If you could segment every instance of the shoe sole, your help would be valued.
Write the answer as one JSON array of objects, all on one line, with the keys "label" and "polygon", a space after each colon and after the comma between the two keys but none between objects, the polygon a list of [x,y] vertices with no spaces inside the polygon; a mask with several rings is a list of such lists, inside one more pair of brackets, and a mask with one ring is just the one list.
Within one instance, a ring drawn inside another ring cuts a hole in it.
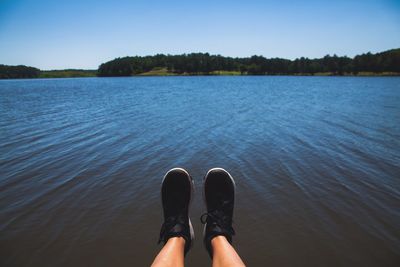
[{"label": "shoe sole", "polygon": [[191,190],[190,198],[189,202],[188,211],[188,219],[190,231],[191,241],[190,249],[193,247],[195,238],[194,231],[190,218],[190,207],[192,202],[194,191],[194,182],[191,176],[185,169],[181,168],[173,168],[168,171],[167,172],[163,178],[161,184],[163,185],[165,179],[170,172],[177,171],[181,171],[185,173],[189,179]]},{"label": "shoe sole", "polygon": [[[229,172],[222,168],[220,168],[216,167],[218,168],[213,168],[208,171],[205,176],[203,180],[203,200],[207,210],[208,212],[208,209],[206,200],[205,195],[205,183],[209,174],[213,171],[220,171],[224,172],[228,175],[232,182],[234,186],[234,194],[236,191],[236,184],[233,178],[230,174]],[[205,237],[206,226],[207,228],[207,223],[205,223],[203,229],[203,241]]]}]

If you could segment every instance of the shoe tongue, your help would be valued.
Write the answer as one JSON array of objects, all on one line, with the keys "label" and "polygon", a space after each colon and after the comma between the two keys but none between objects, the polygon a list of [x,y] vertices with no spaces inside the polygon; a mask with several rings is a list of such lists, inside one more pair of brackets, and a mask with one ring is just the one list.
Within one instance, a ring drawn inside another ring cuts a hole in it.
[{"label": "shoe tongue", "polygon": [[224,214],[219,213],[219,218],[217,215],[218,220],[213,220],[210,224],[210,230],[215,233],[221,233],[230,235],[234,235],[234,231],[232,227],[232,221],[226,216],[224,216]]},{"label": "shoe tongue", "polygon": [[182,223],[178,223],[176,224],[171,228],[169,232],[172,233],[180,233],[184,231],[184,227]]},{"label": "shoe tongue", "polygon": [[212,223],[212,232],[219,234],[225,232],[223,228],[221,228],[218,224],[214,223],[213,225]]}]

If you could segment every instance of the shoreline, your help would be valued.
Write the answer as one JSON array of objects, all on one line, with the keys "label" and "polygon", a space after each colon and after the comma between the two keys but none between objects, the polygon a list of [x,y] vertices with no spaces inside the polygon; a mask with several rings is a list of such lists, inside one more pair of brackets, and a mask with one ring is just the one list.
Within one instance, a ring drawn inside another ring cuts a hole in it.
[{"label": "shoreline", "polygon": [[147,72],[135,75],[127,76],[98,76],[101,77],[144,77],[148,76],[152,77],[159,76],[308,76],[312,77],[314,76],[321,77],[319,76],[338,77],[395,77],[400,76],[400,73],[392,72],[375,73],[371,72],[361,72],[357,74],[347,73],[341,74],[337,74],[330,72],[323,72],[311,74],[309,73],[304,73],[288,74],[284,73],[276,74],[262,74],[258,75],[250,74],[241,74],[239,71],[238,73],[221,71],[222,72],[206,73],[198,73],[200,74],[192,73],[171,73],[173,72],[162,74],[154,73],[150,72]]},{"label": "shoreline", "polygon": [[183,76],[187,77],[194,76],[259,76],[257,77],[266,76],[282,76],[305,77],[400,77],[400,73],[391,72],[377,73],[365,72],[361,72],[357,74],[347,73],[341,74],[341,75],[330,72],[317,73],[313,74],[308,73],[288,74],[283,73],[281,74],[264,74],[260,75],[244,74],[231,72],[227,72],[223,71],[211,73],[175,73],[171,72],[165,73],[156,73],[152,71],[128,76],[99,76],[92,71],[88,71],[86,74],[77,73],[77,75],[69,74],[68,75],[60,74],[64,71],[46,71],[44,75],[41,74],[39,77],[31,78],[4,78],[0,80],[13,80],[36,79],[43,79],[66,78],[92,78],[99,77],[97,78],[128,77],[167,77],[172,76],[176,77]]}]

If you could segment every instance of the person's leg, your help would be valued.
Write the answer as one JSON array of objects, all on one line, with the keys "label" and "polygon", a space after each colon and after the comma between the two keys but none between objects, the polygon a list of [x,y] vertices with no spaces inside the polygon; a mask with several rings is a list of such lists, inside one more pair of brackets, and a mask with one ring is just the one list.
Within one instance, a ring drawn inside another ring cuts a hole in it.
[{"label": "person's leg", "polygon": [[161,192],[164,220],[160,233],[159,243],[163,242],[165,245],[156,257],[152,266],[183,266],[184,262],[184,257],[191,247],[194,237],[193,228],[190,221],[189,214],[189,207],[191,200],[193,189],[193,182],[188,172],[180,168],[174,168],[167,172],[162,181]]},{"label": "person's leg", "polygon": [[228,241],[225,236],[216,236],[211,240],[211,244],[213,252],[212,266],[215,267],[242,267],[246,265],[243,262],[240,257],[232,246]]},{"label": "person's leg", "polygon": [[204,243],[207,250],[213,261],[213,266],[244,266],[243,262],[240,258],[235,250],[232,246],[232,237],[235,233],[235,232],[232,226],[235,194],[235,188],[236,186],[233,177],[225,170],[221,168],[214,168],[207,172],[204,181],[204,195],[207,211],[201,218],[202,223],[205,224],[204,229]]},{"label": "person's leg", "polygon": [[175,267],[183,267],[184,265],[184,257],[185,239],[181,237],[171,237],[173,238],[169,238],[167,242],[159,253],[156,257],[152,265],[150,266],[155,267],[170,267],[168,266]]}]

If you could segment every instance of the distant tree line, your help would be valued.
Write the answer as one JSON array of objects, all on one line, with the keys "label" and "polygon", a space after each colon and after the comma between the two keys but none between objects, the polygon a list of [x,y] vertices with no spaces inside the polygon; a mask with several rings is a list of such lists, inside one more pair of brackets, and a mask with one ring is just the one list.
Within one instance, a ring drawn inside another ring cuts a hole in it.
[{"label": "distant tree line", "polygon": [[303,57],[293,60],[278,58],[266,58],[262,56],[255,56],[244,58],[225,57],[220,55],[211,55],[207,53],[195,53],[179,55],[167,55],[159,54],[152,56],[138,56],[118,58],[100,65],[98,69],[98,76],[130,76],[148,72],[156,68],[166,68],[169,72],[179,74],[211,74],[216,71],[234,71],[249,75],[300,74],[331,73],[335,75],[352,74],[356,75],[360,72],[372,72],[376,73],[391,72],[400,73],[400,49],[395,49],[375,54],[367,53],[350,58],[346,56],[326,55],[325,57],[317,59],[311,59]]},{"label": "distant tree line", "polygon": [[40,73],[40,70],[36,68],[22,65],[15,66],[1,65],[0,63],[0,79],[4,79],[25,78],[35,78],[39,77]]},{"label": "distant tree line", "polygon": [[152,56],[140,56],[117,58],[111,61],[101,64],[97,70],[64,70],[42,71],[36,68],[22,65],[14,66],[0,65],[0,79],[26,78],[70,77],[83,77],[100,76],[131,76],[149,72],[156,69],[160,69],[165,70],[167,74],[185,74],[194,75],[201,74],[205,75],[212,74],[219,74],[219,72],[231,72],[246,75],[277,75],[281,74],[292,75],[300,74],[313,75],[317,73],[326,73],[336,75],[346,75],[351,74],[356,75],[361,72],[370,73],[387,73],[400,74],[400,48],[374,54],[370,53],[359,55],[352,58],[346,56],[326,55],[325,57],[317,59],[311,59],[302,57],[294,60],[290,60],[281,58],[266,58],[262,56],[256,56],[241,58],[226,57],[219,55],[211,55],[208,53],[196,53],[177,55],[167,55],[159,54]]}]

